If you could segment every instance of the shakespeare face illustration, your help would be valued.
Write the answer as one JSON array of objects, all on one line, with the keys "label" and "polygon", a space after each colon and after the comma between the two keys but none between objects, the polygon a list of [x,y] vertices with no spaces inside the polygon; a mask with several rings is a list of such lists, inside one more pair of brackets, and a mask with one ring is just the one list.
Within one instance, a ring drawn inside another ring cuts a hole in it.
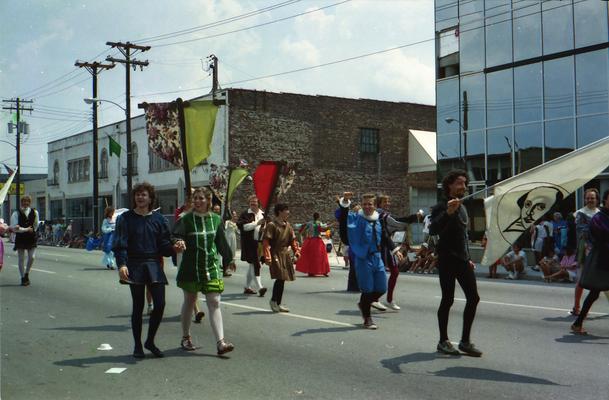
[{"label": "shakespeare face illustration", "polygon": [[[509,207],[510,211],[514,211],[514,204],[509,203],[514,201],[519,211],[518,216],[509,223],[502,232],[524,232],[533,224],[538,220],[556,204],[562,200],[564,196],[562,190],[555,186],[542,186],[536,186],[526,191],[522,195],[522,190],[518,190],[519,197],[511,196],[507,193],[502,200],[503,207]],[[509,212],[513,219],[514,212]]]}]

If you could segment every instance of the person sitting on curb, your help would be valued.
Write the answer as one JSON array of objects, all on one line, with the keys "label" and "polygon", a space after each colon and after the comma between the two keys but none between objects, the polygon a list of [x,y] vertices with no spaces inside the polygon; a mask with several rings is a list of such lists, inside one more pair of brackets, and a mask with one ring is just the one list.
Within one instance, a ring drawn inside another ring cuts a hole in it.
[{"label": "person sitting on curb", "polygon": [[568,247],[565,250],[565,254],[561,259],[560,263],[556,263],[549,267],[546,267],[545,264],[540,265],[544,275],[544,281],[549,282],[556,280],[561,281],[574,282],[576,281],[578,265],[576,258],[575,249]]},{"label": "person sitting on curb", "polygon": [[525,265],[526,255],[518,243],[514,243],[512,246],[512,250],[505,255],[502,260],[502,264],[508,272],[507,278],[512,280],[519,279],[524,272]]}]

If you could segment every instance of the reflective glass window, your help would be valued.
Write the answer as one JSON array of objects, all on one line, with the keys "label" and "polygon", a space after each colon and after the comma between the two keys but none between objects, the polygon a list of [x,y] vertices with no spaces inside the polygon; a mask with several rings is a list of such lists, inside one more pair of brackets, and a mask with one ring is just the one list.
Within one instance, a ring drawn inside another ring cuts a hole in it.
[{"label": "reflective glass window", "polygon": [[489,67],[509,63],[512,61],[512,25],[510,20],[506,21],[504,16],[487,18],[486,35],[486,66]]},{"label": "reflective glass window", "polygon": [[573,57],[572,56],[544,62],[544,103],[545,119],[557,118],[574,115],[574,72]]},{"label": "reflective glass window", "polygon": [[487,114],[487,126],[490,127],[512,124],[512,116],[513,112],[512,97],[513,86],[512,81],[512,69],[508,69],[492,73],[486,74],[487,82],[486,88],[487,92],[486,100]]},{"label": "reflective glass window", "polygon": [[485,5],[486,53],[486,67],[494,66],[511,62],[512,60],[512,32],[511,9],[511,0],[495,0],[493,1],[486,1]]},{"label": "reflective glass window", "polygon": [[460,73],[476,72],[481,71],[484,67],[484,32],[483,28],[478,28],[474,29],[470,29],[465,31],[461,30],[460,35]]},{"label": "reflective glass window", "polygon": [[487,180],[490,185],[512,176],[512,153],[513,143],[511,126],[505,128],[489,129],[487,132]]},{"label": "reflective glass window", "polygon": [[598,51],[576,55],[576,91],[577,113],[578,115],[594,113],[603,113],[609,111],[608,94],[609,83],[608,80],[609,69],[608,62],[608,50],[604,49]]},{"label": "reflective glass window", "polygon": [[542,141],[543,141],[540,123],[532,123],[534,124],[518,125],[514,127],[514,136],[515,166],[516,174],[523,172],[536,166],[542,164]]},{"label": "reflective glass window", "polygon": [[451,170],[457,168],[463,168],[462,156],[462,143],[460,143],[460,133],[453,133],[437,137],[437,150],[438,168],[439,176],[442,176]]},{"label": "reflective glass window", "polygon": [[485,138],[484,131],[479,130],[477,131],[467,131],[463,133],[463,141],[464,145],[463,154],[464,161],[466,165],[466,169],[470,181],[482,181],[486,180],[485,167]]},{"label": "reflective glass window", "polygon": [[541,55],[541,20],[540,3],[536,2],[522,2],[523,4],[517,4],[520,8],[516,9],[517,5],[514,2],[513,23],[514,59],[516,61],[539,56]]},{"label": "reflective glass window", "polygon": [[[471,130],[480,129],[484,128],[485,120],[485,81],[484,74],[474,74],[476,75],[462,76],[461,81],[461,122],[464,129]],[[467,117],[465,114],[466,104],[467,106]]]},{"label": "reflective glass window", "polygon": [[606,42],[608,37],[608,29],[607,2],[592,0],[586,1],[575,1],[574,6],[575,34],[575,43],[577,47],[586,46],[599,43]]},{"label": "reflective glass window", "polygon": [[545,162],[549,161],[571,151],[575,148],[574,121],[571,117],[567,119],[549,121],[545,123],[545,144],[544,148],[545,154]]},{"label": "reflective glass window", "polygon": [[469,0],[460,2],[459,7],[459,18],[460,56],[460,72],[464,73],[481,71],[484,67],[485,58],[484,39],[484,0]]},{"label": "reflective glass window", "polygon": [[436,88],[437,126],[436,127],[438,136],[459,131],[459,125],[455,123],[447,123],[445,118],[453,118],[458,121],[459,117],[459,82],[458,78],[453,78],[437,81]]},{"label": "reflective glass window", "polygon": [[568,50],[573,48],[573,24],[572,5],[571,1],[564,1],[552,0],[543,2],[542,22],[543,28],[543,50],[544,54],[550,54],[561,51]]},{"label": "reflective glass window", "polygon": [[609,136],[609,117],[608,113],[603,115],[599,115],[582,117],[577,118],[577,148],[582,147],[595,141],[603,138]]},{"label": "reflective glass window", "polygon": [[537,63],[514,68],[514,107],[515,123],[523,122],[540,121],[542,109],[542,74],[541,63]]},{"label": "reflective glass window", "polygon": [[456,25],[458,22],[458,8],[456,0],[436,0],[435,15],[436,31],[440,31],[448,27]]}]

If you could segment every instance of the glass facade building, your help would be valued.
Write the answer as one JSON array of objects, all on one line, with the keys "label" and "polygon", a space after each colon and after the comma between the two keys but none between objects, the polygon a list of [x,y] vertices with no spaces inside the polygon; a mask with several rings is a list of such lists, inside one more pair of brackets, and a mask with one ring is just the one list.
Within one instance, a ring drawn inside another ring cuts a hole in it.
[{"label": "glass facade building", "polygon": [[[471,184],[470,191],[481,189],[609,135],[609,59],[608,2],[597,0],[538,1],[534,0],[435,0],[437,140],[438,180],[453,167],[467,170]],[[474,216],[474,231],[484,230],[484,215],[480,205],[469,207]],[[604,173],[588,185],[602,190],[609,188],[609,174]],[[572,210],[582,202],[581,194],[568,198],[563,208]]]}]

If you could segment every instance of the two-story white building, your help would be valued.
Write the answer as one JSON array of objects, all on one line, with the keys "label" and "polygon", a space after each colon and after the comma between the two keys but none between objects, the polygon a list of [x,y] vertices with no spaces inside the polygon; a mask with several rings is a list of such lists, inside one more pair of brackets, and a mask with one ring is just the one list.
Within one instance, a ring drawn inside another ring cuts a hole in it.
[{"label": "two-story white building", "polygon": [[[49,142],[48,147],[47,219],[55,220],[62,219],[66,222],[72,220],[75,232],[90,231],[93,225],[93,214],[92,145],[92,129],[69,137]],[[132,136],[132,177],[133,185],[145,181],[155,185],[160,211],[171,219],[177,204],[182,204],[185,184],[183,170],[156,156],[149,148],[144,114],[131,118]],[[108,204],[117,207],[130,207],[130,202],[127,198],[127,188],[126,169],[127,161],[126,126],[125,121],[98,127],[98,174],[100,218],[103,218],[103,210]],[[227,107],[221,104],[217,114],[212,145],[212,153],[206,162],[194,169],[191,173],[192,187],[206,185],[209,179],[210,163],[225,167],[228,162],[228,152]],[[109,136],[121,145],[121,157],[109,154]],[[216,95],[222,100],[223,94]]]}]

